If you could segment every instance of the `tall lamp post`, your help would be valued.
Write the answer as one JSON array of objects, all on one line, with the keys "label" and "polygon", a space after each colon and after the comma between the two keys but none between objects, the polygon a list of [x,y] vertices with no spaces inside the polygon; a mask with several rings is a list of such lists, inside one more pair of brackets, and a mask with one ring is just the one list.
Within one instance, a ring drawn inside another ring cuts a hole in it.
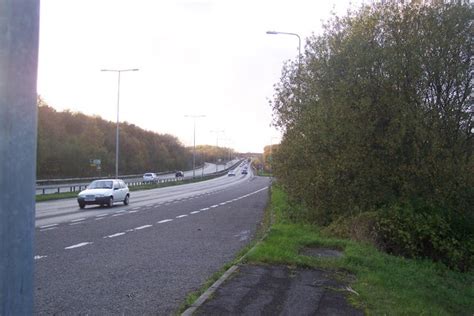
[{"label": "tall lamp post", "polygon": [[116,145],[115,166],[115,178],[118,179],[118,173],[119,151],[119,116],[120,94],[120,81],[121,73],[124,72],[134,71],[138,71],[140,69],[103,69],[100,71],[107,72],[114,72],[118,73],[118,80],[117,101],[117,112],[116,133]]},{"label": "tall lamp post", "polygon": [[298,58],[298,68],[300,71],[301,63],[301,39],[299,35],[295,33],[283,32],[271,31],[267,31],[266,34],[273,35],[285,35],[296,36],[298,39],[298,49],[299,53]]},{"label": "tall lamp post", "polygon": [[[224,133],[224,130],[212,130],[211,133],[216,133],[216,153],[218,149],[219,137],[219,133]],[[216,174],[218,171],[218,166],[217,162],[219,161],[217,161],[218,159],[216,155]]]},{"label": "tall lamp post", "polygon": [[192,118],[193,118],[193,178],[195,178],[195,144],[196,136],[195,138],[196,132],[196,118],[203,118],[206,116],[204,115],[185,115],[185,117]]}]

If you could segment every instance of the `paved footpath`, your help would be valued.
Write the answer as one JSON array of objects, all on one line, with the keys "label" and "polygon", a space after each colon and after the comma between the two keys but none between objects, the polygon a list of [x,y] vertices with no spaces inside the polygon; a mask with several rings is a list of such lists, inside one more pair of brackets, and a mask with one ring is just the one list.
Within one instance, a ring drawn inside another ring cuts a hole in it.
[{"label": "paved footpath", "polygon": [[335,280],[328,271],[315,269],[291,268],[284,266],[258,265],[240,265],[217,289],[207,300],[194,311],[193,315],[311,315],[364,315],[362,311],[356,309],[347,302],[346,296],[350,294],[345,284]]}]

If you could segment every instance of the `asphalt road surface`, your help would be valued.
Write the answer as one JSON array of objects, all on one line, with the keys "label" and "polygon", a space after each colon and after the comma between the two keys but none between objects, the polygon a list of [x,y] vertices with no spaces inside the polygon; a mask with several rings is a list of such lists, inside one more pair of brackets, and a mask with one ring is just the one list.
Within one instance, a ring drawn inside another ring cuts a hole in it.
[{"label": "asphalt road surface", "polygon": [[199,288],[215,272],[235,257],[236,253],[249,242],[262,218],[264,209],[268,200],[269,178],[254,177],[251,173],[243,176],[238,168],[235,178],[226,176],[198,183],[131,193],[130,205],[117,204],[111,208],[90,206],[81,211],[75,200],[67,200],[41,203],[37,203],[35,269],[35,313],[39,315],[50,314],[83,314],[94,315],[141,314],[167,315],[175,312],[188,293]]}]

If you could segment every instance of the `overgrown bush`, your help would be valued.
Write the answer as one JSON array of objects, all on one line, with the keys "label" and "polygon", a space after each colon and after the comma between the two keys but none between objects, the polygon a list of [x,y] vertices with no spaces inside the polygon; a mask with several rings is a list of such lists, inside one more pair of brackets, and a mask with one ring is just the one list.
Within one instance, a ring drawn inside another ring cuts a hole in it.
[{"label": "overgrown bush", "polygon": [[[305,206],[303,211],[292,210],[287,217],[296,219],[303,218],[325,225],[342,218],[356,219],[361,213],[381,210],[377,222],[377,233],[384,248],[393,253],[413,257],[426,257],[464,270],[471,265],[472,235],[466,233],[474,215],[474,108],[470,98],[472,94],[472,40],[474,9],[469,5],[451,2],[407,2],[389,1],[375,3],[341,17],[334,17],[326,26],[323,34],[308,39],[300,62],[290,62],[283,68],[281,82],[277,84],[273,102],[274,124],[284,132],[281,144],[273,153],[273,171],[291,200]],[[403,201],[423,201],[425,206],[404,206]],[[352,235],[357,232],[348,228]]]},{"label": "overgrown bush", "polygon": [[[466,271],[472,268],[474,263],[474,233],[474,222],[470,219],[451,218],[449,213],[440,211],[427,206],[421,207],[406,204],[383,208],[377,214],[373,231],[376,240],[377,246],[389,253],[412,258],[428,258],[445,264],[451,268]],[[467,227],[459,227],[460,224]]]}]

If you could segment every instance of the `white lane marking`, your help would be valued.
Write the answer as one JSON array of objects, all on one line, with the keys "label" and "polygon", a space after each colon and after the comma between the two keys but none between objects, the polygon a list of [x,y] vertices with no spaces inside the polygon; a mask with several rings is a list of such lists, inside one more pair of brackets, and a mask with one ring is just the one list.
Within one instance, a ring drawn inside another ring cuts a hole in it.
[{"label": "white lane marking", "polygon": [[226,205],[227,203],[228,202],[223,202],[218,204],[220,205],[223,206],[221,205]]},{"label": "white lane marking", "polygon": [[94,243],[92,242],[83,242],[81,243],[67,247],[63,248],[67,250],[69,249],[72,249],[81,247]]},{"label": "white lane marking", "polygon": [[52,227],[59,225],[56,223],[57,224],[52,224],[48,225],[40,226],[41,229]]},{"label": "white lane marking", "polygon": [[45,255],[46,256],[36,255],[34,258],[34,260],[38,260],[44,258],[48,257]]},{"label": "white lane marking", "polygon": [[57,229],[59,227],[49,227],[51,228],[41,229],[40,232],[44,232],[45,231]]},{"label": "white lane marking", "polygon": [[136,207],[131,210],[136,210],[140,209],[140,207]]},{"label": "white lane marking", "polygon": [[125,215],[125,213],[120,213],[112,215],[112,217]]},{"label": "white lane marking", "polygon": [[133,229],[135,230],[139,230],[147,228],[152,227],[152,225],[145,225],[141,226]]},{"label": "white lane marking", "polygon": [[119,210],[114,213],[123,213],[127,211],[125,210]]},{"label": "white lane marking", "polygon": [[76,219],[69,221],[72,223],[82,221],[86,219],[87,218],[78,218],[80,219]]},{"label": "white lane marking", "polygon": [[109,215],[110,214],[105,213],[107,214],[101,214],[94,216],[97,217],[101,217]]},{"label": "white lane marking", "polygon": [[120,236],[125,235],[125,232],[121,232],[119,233],[113,234],[108,236],[102,237],[105,238],[112,238]]},{"label": "white lane marking", "polygon": [[166,220],[159,221],[156,223],[160,224],[173,221],[173,219],[164,219]]},{"label": "white lane marking", "polygon": [[210,209],[211,208],[208,207],[200,209],[200,211],[205,211]]},{"label": "white lane marking", "polygon": [[177,218],[181,218],[189,216],[187,215],[183,215],[185,214],[177,216],[175,217]]},{"label": "white lane marking", "polygon": [[95,219],[96,221],[104,219],[104,217],[100,217]]},{"label": "white lane marking", "polygon": [[201,212],[199,211],[192,211],[194,212],[190,212],[190,214],[196,214]]},{"label": "white lane marking", "polygon": [[139,211],[135,210],[131,210],[131,211],[128,212],[130,213],[136,213]]},{"label": "white lane marking", "polygon": [[220,205],[214,205],[210,206],[210,208],[215,208],[219,206]]},{"label": "white lane marking", "polygon": [[80,222],[78,222],[70,223],[69,226],[78,225],[85,223],[82,221]]}]

